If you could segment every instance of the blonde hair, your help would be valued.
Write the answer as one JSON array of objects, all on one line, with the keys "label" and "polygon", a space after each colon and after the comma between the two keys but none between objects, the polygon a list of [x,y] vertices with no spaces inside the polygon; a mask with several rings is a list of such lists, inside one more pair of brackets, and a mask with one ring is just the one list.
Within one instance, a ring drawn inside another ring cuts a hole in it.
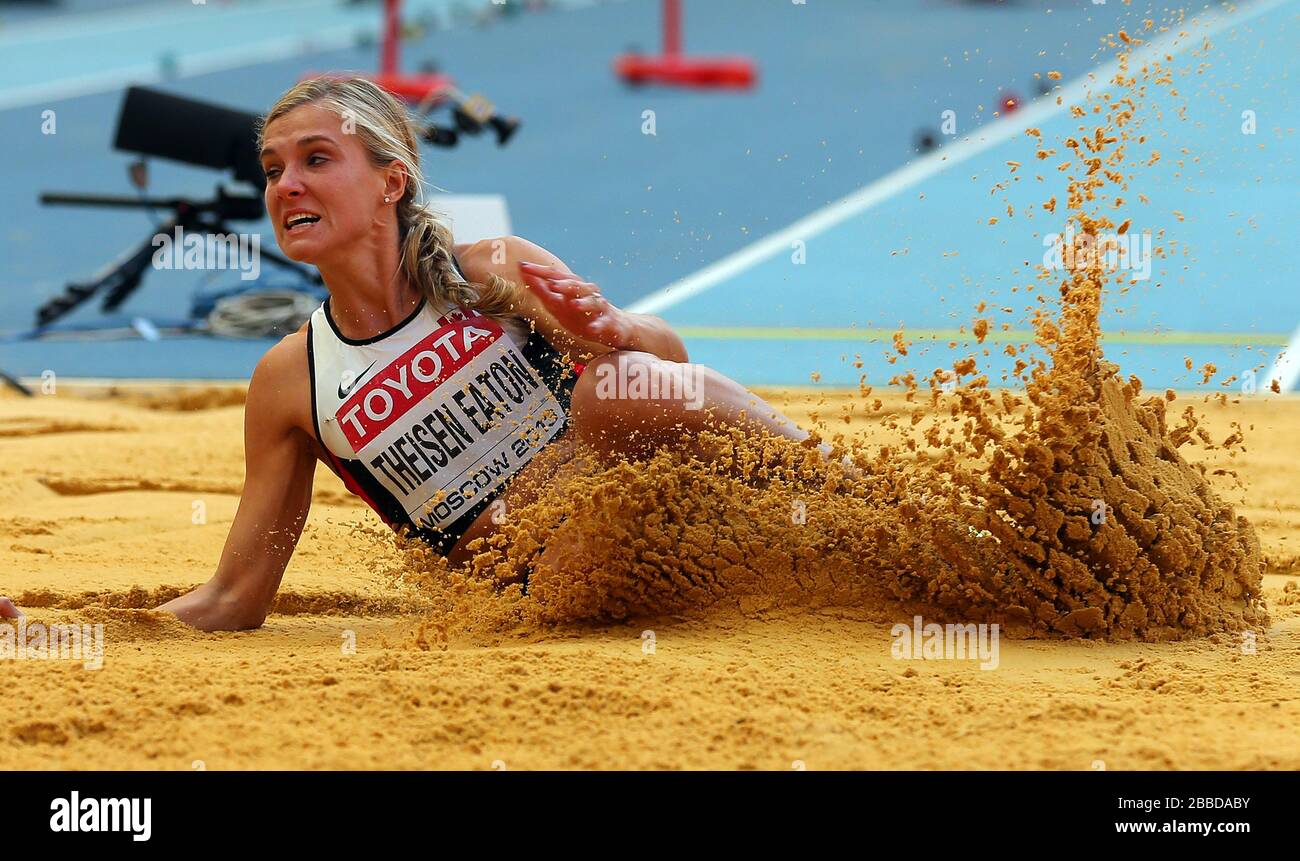
[{"label": "blonde hair", "polygon": [[401,255],[399,266],[409,282],[436,307],[451,305],[473,308],[484,314],[500,317],[511,314],[515,306],[516,284],[490,272],[487,284],[469,283],[457,273],[452,259],[453,235],[439,215],[425,203],[425,185],[420,166],[420,153],[413,120],[404,105],[372,81],[361,77],[339,78],[319,77],[302,81],[282,95],[258,125],[258,150],[263,146],[266,127],[298,107],[314,104],[326,109],[352,124],[374,167],[387,168],[395,159],[406,167],[408,179],[404,195],[396,204]]}]

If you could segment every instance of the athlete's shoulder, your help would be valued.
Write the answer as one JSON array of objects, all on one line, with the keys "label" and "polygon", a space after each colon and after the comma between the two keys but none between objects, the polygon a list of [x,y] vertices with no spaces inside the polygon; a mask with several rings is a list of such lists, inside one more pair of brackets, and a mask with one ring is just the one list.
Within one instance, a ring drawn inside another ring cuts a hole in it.
[{"label": "athlete's shoulder", "polygon": [[253,381],[278,389],[281,385],[290,385],[306,379],[308,372],[308,329],[306,323],[300,329],[282,338],[263,355],[254,370]]},{"label": "athlete's shoulder", "polygon": [[264,354],[263,359],[270,357],[272,362],[279,363],[294,359],[301,358],[305,366],[308,337],[308,324],[304,323],[299,329],[294,332],[284,336]]},{"label": "athlete's shoulder", "polygon": [[563,266],[562,262],[545,248],[518,235],[510,235],[482,239],[477,242],[455,245],[455,254],[470,281],[481,282],[489,272],[514,280],[518,273],[518,264],[524,261]]},{"label": "athlete's shoulder", "polygon": [[258,362],[250,381],[246,403],[246,420],[266,434],[274,434],[293,427],[311,433],[311,386],[307,352],[308,331],[305,327],[284,337],[269,349]]},{"label": "athlete's shoulder", "polygon": [[459,243],[454,246],[454,254],[468,280],[481,283],[487,272],[493,271],[493,257],[501,258],[507,237],[484,238],[473,243]]}]

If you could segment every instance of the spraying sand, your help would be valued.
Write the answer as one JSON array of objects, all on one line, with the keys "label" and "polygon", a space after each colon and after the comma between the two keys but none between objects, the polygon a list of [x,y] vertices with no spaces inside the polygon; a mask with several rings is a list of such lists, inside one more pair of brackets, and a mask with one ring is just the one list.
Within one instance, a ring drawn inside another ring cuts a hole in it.
[{"label": "spraying sand", "polygon": [[[459,601],[432,623],[440,631],[488,616],[545,622],[614,619],[675,611],[729,597],[772,606],[879,606],[894,601],[958,623],[995,622],[1016,633],[1168,639],[1262,625],[1260,548],[1254,532],[1178,452],[1187,435],[1166,426],[1166,397],[1142,397],[1140,380],[1119,381],[1116,367],[1102,358],[1099,321],[1104,297],[1118,273],[1101,255],[1082,259],[1063,276],[1044,268],[1039,276],[1059,289],[1028,308],[1038,347],[1046,352],[1024,363],[1025,397],[991,391],[973,355],[943,373],[956,384],[943,388],[938,371],[931,380],[931,418],[900,425],[899,445],[851,448],[867,478],[849,478],[837,467],[826,470],[810,447],[757,440],[733,430],[712,440],[718,458],[709,464],[670,452],[647,462],[559,473],[536,502],[512,513],[498,540],[487,543],[473,566],[476,575],[514,575],[544,548],[525,599],[515,591],[502,600],[480,590],[483,607],[469,607],[459,578],[437,562],[420,559],[398,577],[419,580],[430,594],[444,594],[452,581]],[[1144,141],[1139,94],[1147,84],[1173,85],[1159,61],[1131,74],[1127,53],[1142,41],[1123,32],[1117,97],[1092,96],[1077,138],[1070,138],[1065,212],[1077,233],[1093,237],[1128,229],[1098,212],[1128,186],[1124,151]],[[900,365],[908,359],[904,332],[893,338]],[[916,395],[916,377],[910,373],[895,378]],[[972,332],[982,342],[989,323],[979,320]]]}]

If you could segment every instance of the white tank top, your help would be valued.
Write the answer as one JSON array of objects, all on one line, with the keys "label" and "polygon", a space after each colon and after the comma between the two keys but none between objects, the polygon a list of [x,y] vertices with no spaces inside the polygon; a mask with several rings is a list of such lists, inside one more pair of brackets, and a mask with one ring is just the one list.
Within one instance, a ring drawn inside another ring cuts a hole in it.
[{"label": "white tank top", "polygon": [[532,457],[565,429],[575,373],[550,345],[517,317],[502,324],[470,309],[452,308],[440,314],[425,299],[407,319],[376,337],[357,341],[341,335],[325,300],[308,322],[308,351],[315,430],[335,472],[395,530],[407,526],[444,555]]}]

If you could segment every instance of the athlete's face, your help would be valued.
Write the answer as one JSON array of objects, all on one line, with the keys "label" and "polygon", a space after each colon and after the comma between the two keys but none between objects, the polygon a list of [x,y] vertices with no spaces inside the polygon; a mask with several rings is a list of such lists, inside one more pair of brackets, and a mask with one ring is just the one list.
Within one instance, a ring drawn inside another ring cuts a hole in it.
[{"label": "athlete's face", "polygon": [[350,254],[356,243],[374,235],[383,209],[392,207],[382,201],[386,192],[386,172],[373,166],[358,135],[345,133],[342,118],[324,108],[308,104],[295,109],[266,126],[261,157],[266,177],[265,202],[278,244],[288,258],[304,263],[320,265],[335,256]]}]

